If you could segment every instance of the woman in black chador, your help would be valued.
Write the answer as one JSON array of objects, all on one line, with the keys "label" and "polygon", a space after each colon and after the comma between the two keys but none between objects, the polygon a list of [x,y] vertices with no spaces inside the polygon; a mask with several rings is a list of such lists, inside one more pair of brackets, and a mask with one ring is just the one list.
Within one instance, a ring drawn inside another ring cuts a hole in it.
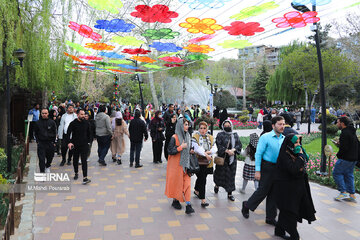
[{"label": "woman in black chador", "polygon": [[[306,172],[307,162],[309,157],[301,145],[301,136],[299,135],[290,134],[285,139],[281,147],[277,163],[277,175],[276,180],[274,183],[274,188],[277,206],[280,211],[277,224],[275,228],[275,235],[287,239],[297,240],[300,238],[297,229],[297,222],[302,222],[302,218],[306,220],[310,223],[316,220],[315,215],[315,211],[311,195],[310,188],[308,181],[308,176]],[[290,237],[286,235],[286,232],[290,234]]]}]

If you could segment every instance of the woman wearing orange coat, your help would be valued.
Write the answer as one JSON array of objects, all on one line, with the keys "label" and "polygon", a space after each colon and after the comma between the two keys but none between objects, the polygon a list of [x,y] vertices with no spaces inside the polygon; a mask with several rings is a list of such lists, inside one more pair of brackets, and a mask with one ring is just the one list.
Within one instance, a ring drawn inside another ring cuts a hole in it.
[{"label": "woman wearing orange coat", "polygon": [[182,209],[180,202],[186,202],[186,209],[185,213],[188,214],[195,212],[191,205],[190,198],[191,200],[191,179],[187,171],[190,165],[190,150],[191,138],[189,132],[188,134],[189,122],[184,118],[180,118],[176,125],[175,133],[172,137],[169,143],[168,149],[169,157],[168,155],[167,171],[166,180],[165,195],[169,198],[173,198],[172,206],[176,209]]}]

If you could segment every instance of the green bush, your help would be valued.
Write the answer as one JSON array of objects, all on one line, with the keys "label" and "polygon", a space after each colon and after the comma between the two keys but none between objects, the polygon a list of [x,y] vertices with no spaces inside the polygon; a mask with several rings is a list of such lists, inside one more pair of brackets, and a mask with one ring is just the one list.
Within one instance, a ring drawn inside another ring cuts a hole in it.
[{"label": "green bush", "polygon": [[249,119],[249,117],[247,116],[242,116],[238,117],[238,120],[243,123],[245,124]]},{"label": "green bush", "polygon": [[[337,118],[335,115],[331,114],[327,114],[326,116],[326,120],[327,126],[326,133],[330,135],[336,135],[336,134],[338,131],[338,129],[336,125],[334,124]],[[319,128],[319,130],[322,130],[322,125],[320,125]],[[319,118],[321,122],[321,115],[319,115]]]},{"label": "green bush", "polygon": [[248,116],[249,112],[248,110],[245,110],[241,111],[240,117],[241,116]]}]

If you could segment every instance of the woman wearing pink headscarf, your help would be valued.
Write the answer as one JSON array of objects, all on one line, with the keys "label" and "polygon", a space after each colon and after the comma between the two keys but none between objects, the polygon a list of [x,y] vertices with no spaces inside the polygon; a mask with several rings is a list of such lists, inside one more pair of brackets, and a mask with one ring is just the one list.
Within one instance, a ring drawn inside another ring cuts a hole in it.
[{"label": "woman wearing pink headscarf", "polygon": [[123,119],[122,115],[120,111],[117,111],[114,118],[112,120],[112,128],[113,132],[111,144],[111,150],[112,154],[113,162],[117,162],[118,166],[122,163],[121,160],[121,156],[124,152],[125,148],[125,144],[124,135],[125,133],[129,138],[129,134],[126,122]]}]

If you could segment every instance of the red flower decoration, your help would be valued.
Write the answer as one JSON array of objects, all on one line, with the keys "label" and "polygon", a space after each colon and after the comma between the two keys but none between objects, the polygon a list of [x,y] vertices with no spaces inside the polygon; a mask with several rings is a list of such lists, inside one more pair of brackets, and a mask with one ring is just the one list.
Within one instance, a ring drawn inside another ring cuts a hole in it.
[{"label": "red flower decoration", "polygon": [[174,18],[178,17],[178,13],[177,13],[173,11],[169,11],[169,7],[165,5],[155,5],[151,7],[146,5],[139,5],[135,7],[136,11],[131,13],[131,16],[139,18],[144,22],[153,23],[158,22],[165,23],[169,23],[173,20],[170,18]]},{"label": "red flower decoration", "polygon": [[135,72],[147,72],[145,70],[137,69],[136,68]]},{"label": "red flower decoration", "polygon": [[316,17],[318,13],[314,11],[313,11],[302,13],[296,11],[292,11],[285,14],[284,17],[281,17],[273,19],[272,22],[277,23],[276,27],[281,28],[288,28],[286,27],[299,28],[304,27],[309,23],[315,23],[320,21],[320,17]]},{"label": "red flower decoration", "polygon": [[101,60],[104,58],[93,56],[79,56],[79,58],[89,60]]},{"label": "red flower decoration", "polygon": [[151,52],[150,50],[146,50],[141,48],[137,48],[133,49],[125,49],[121,52],[131,54],[133,55],[140,54],[147,54]]},{"label": "red flower decoration", "polygon": [[130,74],[133,72],[124,71],[117,69],[107,69],[112,71],[114,72],[123,73]]},{"label": "red flower decoration", "polygon": [[96,66],[94,64],[82,63],[78,63],[75,65],[86,66]]},{"label": "red flower decoration", "polygon": [[164,66],[169,67],[181,67],[185,65],[180,64],[164,64]]},{"label": "red flower decoration", "polygon": [[164,57],[162,58],[158,58],[160,59],[167,62],[173,62],[180,63],[185,61],[180,58],[176,57]]},{"label": "red flower decoration", "polygon": [[195,38],[189,40],[190,43],[197,43],[207,40],[209,40],[215,37],[217,35],[212,34],[214,35],[205,35],[201,37]]},{"label": "red flower decoration", "polygon": [[224,30],[228,31],[229,35],[238,35],[251,36],[255,35],[256,32],[262,32],[266,30],[259,25],[261,24],[257,22],[253,22],[245,23],[241,21],[236,21],[231,23],[231,26],[228,26],[224,27]]},{"label": "red flower decoration", "polygon": [[95,41],[99,42],[102,37],[101,35],[95,32],[93,32],[92,28],[86,25],[80,25],[75,22],[70,21],[69,28],[77,32],[82,36],[86,38],[90,38]]}]

